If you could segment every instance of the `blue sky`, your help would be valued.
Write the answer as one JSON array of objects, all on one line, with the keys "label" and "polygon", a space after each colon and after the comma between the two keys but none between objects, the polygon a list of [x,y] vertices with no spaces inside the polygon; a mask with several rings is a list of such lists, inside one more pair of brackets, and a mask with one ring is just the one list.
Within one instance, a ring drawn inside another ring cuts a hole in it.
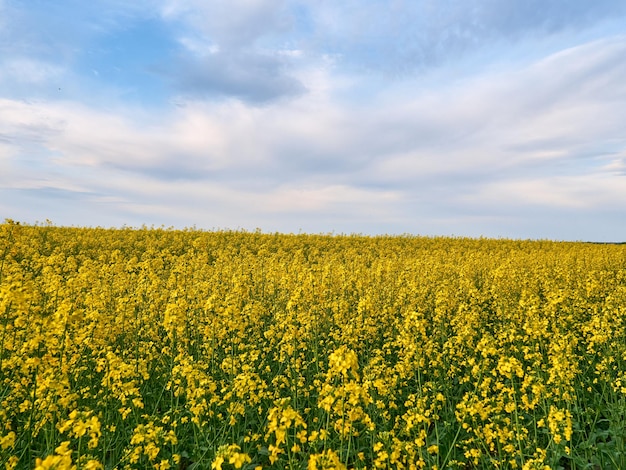
[{"label": "blue sky", "polygon": [[98,226],[146,225],[291,232],[444,235],[626,242],[626,3],[620,0],[475,0],[315,0],[151,0],[37,1],[0,0],[0,217],[32,223],[49,219],[57,225]]}]

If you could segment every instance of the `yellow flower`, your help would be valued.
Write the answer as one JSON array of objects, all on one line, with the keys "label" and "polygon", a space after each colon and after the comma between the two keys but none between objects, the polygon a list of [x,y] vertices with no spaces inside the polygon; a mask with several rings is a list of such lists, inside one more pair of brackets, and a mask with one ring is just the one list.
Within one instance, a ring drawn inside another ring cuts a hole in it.
[{"label": "yellow flower", "polygon": [[63,456],[67,456],[71,455],[72,451],[73,450],[69,449],[70,441],[63,441],[55,450],[55,451],[58,455]]},{"label": "yellow flower", "polygon": [[19,461],[19,458],[16,456],[10,456],[8,460],[5,465],[6,470],[14,470],[16,467]]},{"label": "yellow flower", "polygon": [[74,421],[74,425],[72,430],[73,434],[77,437],[81,437],[86,434],[86,433],[88,429],[87,423],[81,420]]},{"label": "yellow flower", "polygon": [[85,463],[83,468],[87,470],[99,470],[103,469],[103,467],[101,463],[96,460],[91,459],[86,462],[88,463]]},{"label": "yellow flower", "polygon": [[438,445],[432,445],[427,448],[427,452],[430,454],[438,454],[439,450],[439,449]]},{"label": "yellow flower", "polygon": [[222,464],[223,464],[225,460],[224,457],[217,455],[211,464],[211,468],[214,470],[222,470]]},{"label": "yellow flower", "polygon": [[244,464],[249,463],[251,462],[251,458],[246,454],[244,453],[234,452],[229,459],[229,463],[235,466],[236,469],[241,469]]},{"label": "yellow flower", "polygon": [[168,460],[161,460],[161,462],[157,464],[155,464],[155,469],[160,470],[167,470],[171,468],[171,466]]},{"label": "yellow flower", "polygon": [[15,432],[11,431],[8,434],[0,438],[0,447],[4,450],[14,446],[15,442],[16,436]]}]

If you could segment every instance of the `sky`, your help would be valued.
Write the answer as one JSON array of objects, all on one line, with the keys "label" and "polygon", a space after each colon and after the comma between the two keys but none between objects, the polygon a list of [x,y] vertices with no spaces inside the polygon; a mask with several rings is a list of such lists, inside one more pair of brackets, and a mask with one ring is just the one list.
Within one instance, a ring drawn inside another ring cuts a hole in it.
[{"label": "sky", "polygon": [[257,0],[0,0],[0,219],[71,226],[132,227],[146,226],[295,233],[397,234],[626,242],[626,3],[622,0]]}]

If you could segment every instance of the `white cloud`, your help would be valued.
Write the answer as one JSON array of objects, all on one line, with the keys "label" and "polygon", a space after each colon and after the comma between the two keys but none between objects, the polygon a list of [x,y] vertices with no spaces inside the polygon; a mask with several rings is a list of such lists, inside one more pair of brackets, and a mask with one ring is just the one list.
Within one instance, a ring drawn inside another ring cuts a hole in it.
[{"label": "white cloud", "polygon": [[288,25],[288,18],[285,11],[285,2],[281,0],[167,0],[162,6],[162,13],[165,18],[181,19],[189,24],[197,31],[209,38],[219,46],[229,49],[249,45],[264,35],[285,29]]},{"label": "white cloud", "polygon": [[190,36],[181,36],[177,39],[184,48],[195,56],[202,57],[215,54],[220,52],[220,46],[207,38]]},{"label": "white cloud", "polygon": [[183,94],[193,97],[208,98],[224,96],[233,96],[247,101],[263,103],[285,97],[297,96],[305,91],[301,83],[286,72],[287,66],[283,56],[277,53],[269,54],[257,51],[253,52],[241,51],[234,53],[213,48],[211,52],[201,57],[182,57],[178,60],[172,74],[169,70],[163,73],[174,86]]},{"label": "white cloud", "polygon": [[258,42],[262,39],[276,36],[290,30],[291,16],[286,7],[287,2],[270,0],[201,1],[193,0],[171,0],[164,2],[161,11],[163,19],[171,24],[182,23],[186,26],[177,32],[179,42],[183,47],[174,64],[168,67],[162,67],[161,73],[178,92],[190,97],[204,99],[208,98],[233,97],[251,102],[264,103],[285,97],[290,97],[304,93],[304,87],[293,75],[293,63],[300,55],[286,52],[294,49],[285,46],[282,41],[269,47]]},{"label": "white cloud", "polygon": [[28,58],[14,58],[3,61],[0,73],[0,82],[18,83],[22,85],[26,84],[31,85],[39,85],[53,81],[58,84],[58,79],[64,75],[65,69],[62,67],[50,62]]},{"label": "white cloud", "polygon": [[489,183],[480,188],[478,193],[465,199],[465,203],[489,206],[501,205],[501,201],[506,201],[509,207],[513,209],[525,206],[547,209],[575,209],[583,212],[594,210],[626,210],[626,177],[612,177],[606,174],[596,173],[594,174],[570,176],[558,176],[530,179],[509,179]]},{"label": "white cloud", "polygon": [[395,74],[411,73],[417,70],[422,71],[468,58],[473,59],[478,51],[504,47],[514,53],[514,44],[567,34],[575,29],[578,35],[596,25],[609,22],[624,18],[626,8],[622,3],[611,0],[600,0],[591,4],[583,0],[530,0],[523,2],[495,2],[491,0],[478,0],[470,2],[444,2],[429,0],[397,1],[346,1],[320,0],[307,9],[314,27],[315,43],[342,55],[345,61],[355,67]]},{"label": "white cloud", "polygon": [[601,167],[602,171],[610,174],[616,176],[626,176],[626,150],[619,154],[610,156],[610,161]]},{"label": "white cloud", "polygon": [[[309,92],[292,99],[254,106],[233,98],[216,102],[179,98],[179,106],[150,113],[125,106],[103,110],[69,102],[0,100],[0,189],[69,200],[89,214],[114,220],[126,216],[131,224],[153,223],[230,227],[296,229],[316,230],[379,227],[384,231],[422,231],[416,224],[430,224],[447,231],[486,220],[492,235],[502,234],[510,225],[531,219],[526,211],[539,211],[544,218],[564,210],[587,214],[601,210],[622,210],[626,195],[624,169],[626,149],[622,123],[626,121],[626,70],[622,60],[626,51],[626,37],[621,36],[576,47],[525,67],[488,73],[424,89],[417,78],[384,90],[354,76],[339,72],[332,61],[307,62],[297,72]],[[516,208],[518,216],[505,215],[507,208]],[[361,94],[364,90],[371,93],[365,102]]]}]

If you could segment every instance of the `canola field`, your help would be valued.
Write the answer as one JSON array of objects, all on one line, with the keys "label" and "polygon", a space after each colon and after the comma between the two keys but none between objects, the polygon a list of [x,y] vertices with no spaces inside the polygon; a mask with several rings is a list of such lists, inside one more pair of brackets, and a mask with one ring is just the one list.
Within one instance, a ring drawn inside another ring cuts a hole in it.
[{"label": "canola field", "polygon": [[9,221],[0,225],[0,469],[311,469],[626,469],[626,245],[399,236],[282,235],[257,232],[141,229],[64,228],[47,225],[28,226]]}]

